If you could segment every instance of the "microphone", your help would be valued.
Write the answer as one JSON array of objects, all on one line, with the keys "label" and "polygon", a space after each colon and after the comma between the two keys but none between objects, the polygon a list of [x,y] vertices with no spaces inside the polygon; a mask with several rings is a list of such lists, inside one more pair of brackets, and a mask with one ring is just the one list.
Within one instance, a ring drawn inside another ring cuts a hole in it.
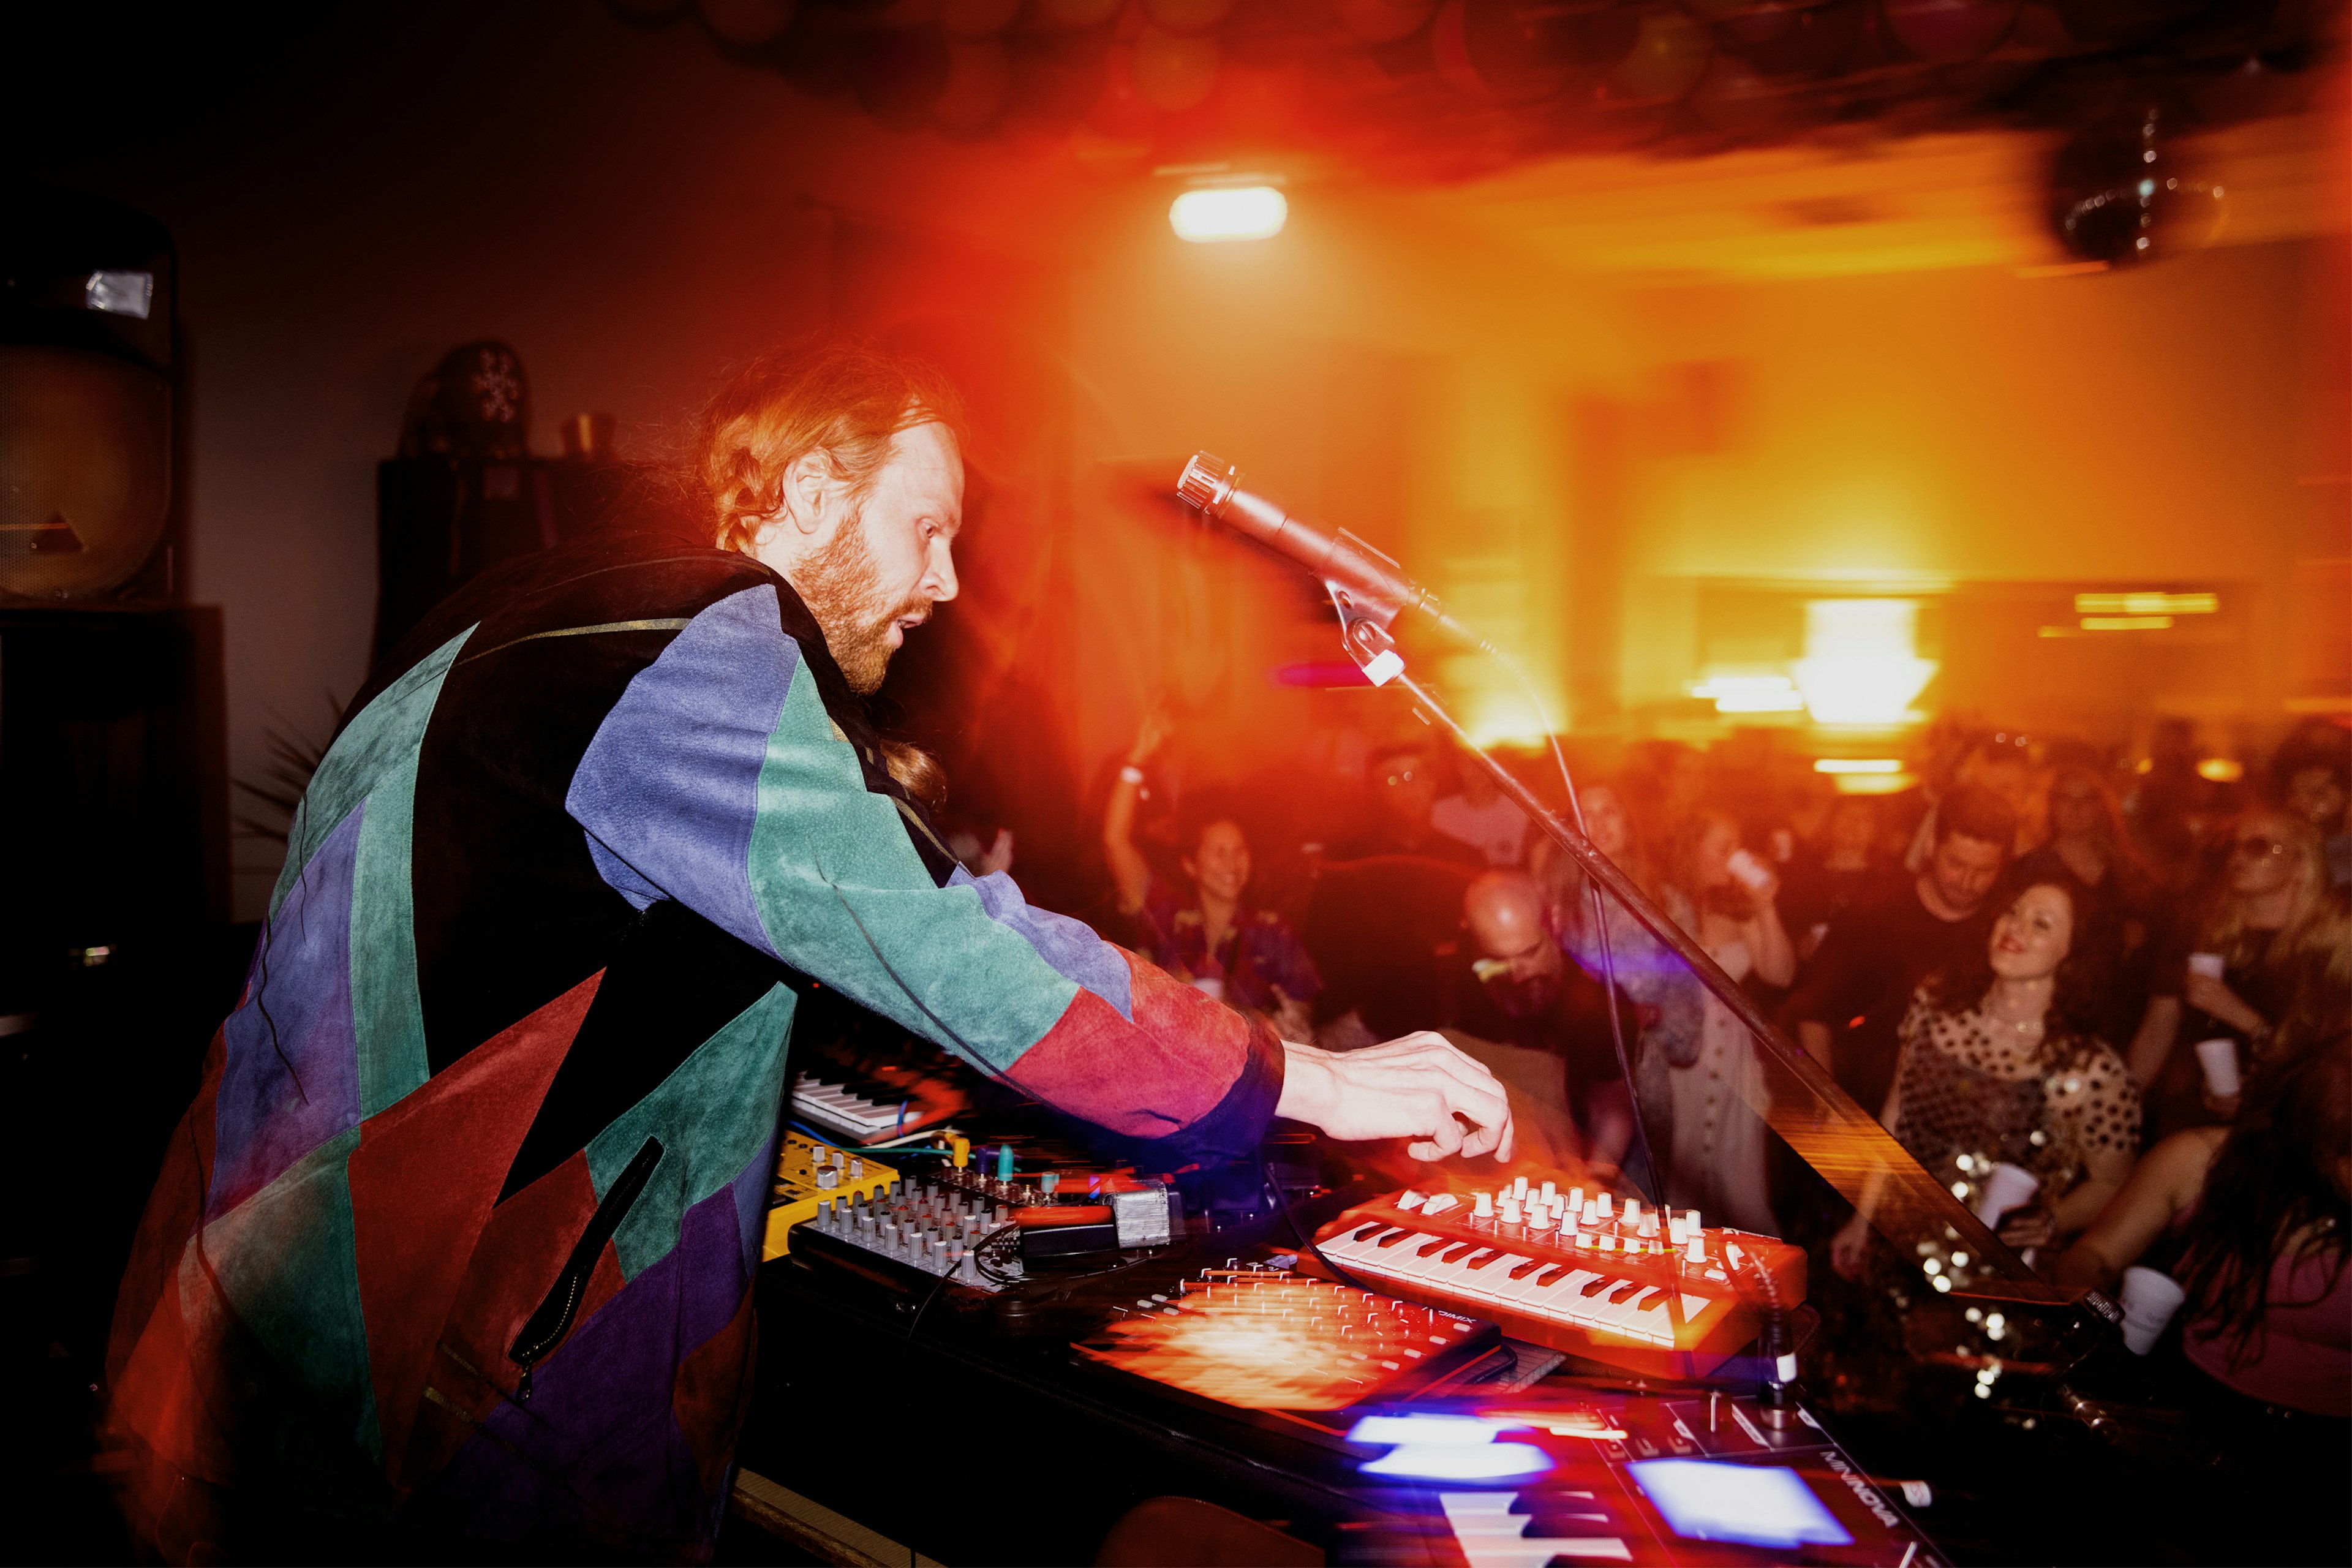
[{"label": "microphone", "polygon": [[1404,611],[1417,612],[1451,637],[1474,648],[1488,650],[1488,644],[1448,616],[1442,602],[1403,573],[1400,564],[1345,529],[1335,531],[1288,512],[1278,501],[1242,488],[1241,472],[1207,451],[1195,452],[1179,477],[1176,495],[1208,517],[1302,564],[1346,604],[1356,616],[1373,621],[1385,632]]}]

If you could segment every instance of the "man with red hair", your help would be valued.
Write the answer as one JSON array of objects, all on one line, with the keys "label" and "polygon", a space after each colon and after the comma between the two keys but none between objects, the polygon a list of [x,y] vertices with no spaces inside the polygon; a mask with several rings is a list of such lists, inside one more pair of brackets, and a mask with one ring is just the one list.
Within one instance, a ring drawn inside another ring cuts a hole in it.
[{"label": "man with red hair", "polygon": [[1277,1112],[1345,1138],[1410,1137],[1417,1154],[1512,1152],[1508,1107],[1489,1074],[1430,1036],[1338,1058],[1285,1041],[1065,918],[1032,908],[1003,873],[974,879],[947,853],[862,708],[907,633],[952,596],[963,483],[954,392],[932,372],[856,342],[831,342],[754,361],[713,400],[696,466],[673,497],[641,497],[598,536],[487,574],[435,611],[362,689],[305,795],[244,995],[214,1040],[200,1094],[173,1138],[121,1294],[110,1360],[112,1432],[128,1452],[127,1503],[142,1533],[167,1559],[499,1548],[672,1557],[707,1553],[721,1515],[752,1352],[751,1287],[763,1226],[797,985],[827,984],[1048,1105],[1107,1127],[1167,1165],[1248,1151]]}]

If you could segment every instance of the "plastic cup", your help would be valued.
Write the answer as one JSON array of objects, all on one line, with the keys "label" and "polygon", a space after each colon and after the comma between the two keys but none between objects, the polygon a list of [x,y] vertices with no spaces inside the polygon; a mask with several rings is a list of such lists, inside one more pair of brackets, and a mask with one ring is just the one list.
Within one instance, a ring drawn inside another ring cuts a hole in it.
[{"label": "plastic cup", "polygon": [[2237,1096],[2241,1091],[2242,1080],[2236,1040],[2224,1037],[2200,1041],[2194,1047],[2209,1090],[2217,1100]]},{"label": "plastic cup", "polygon": [[2223,955],[2209,952],[2192,952],[2188,956],[2187,968],[2189,973],[2200,974],[2218,980],[2223,978],[2226,968],[2226,961]]},{"label": "plastic cup", "polygon": [[2120,1300],[2124,1315],[2123,1334],[2127,1346],[2137,1356],[2148,1354],[2185,1300],[2185,1289],[2170,1276],[2152,1268],[2134,1265],[2123,1271]]},{"label": "plastic cup", "polygon": [[1989,1226],[1996,1226],[2003,1215],[2030,1202],[2040,1188],[2040,1179],[2028,1170],[2006,1162],[1995,1162],[1983,1180],[1975,1213],[1979,1221]]}]

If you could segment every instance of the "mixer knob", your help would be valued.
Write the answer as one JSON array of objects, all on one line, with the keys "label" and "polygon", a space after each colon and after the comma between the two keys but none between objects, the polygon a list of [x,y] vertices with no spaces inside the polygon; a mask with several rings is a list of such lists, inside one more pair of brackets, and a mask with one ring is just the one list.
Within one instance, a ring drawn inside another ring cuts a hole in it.
[{"label": "mixer knob", "polygon": [[1623,1205],[1623,1219],[1627,1225],[1638,1226],[1642,1216],[1642,1206],[1638,1197],[1628,1197]]},{"label": "mixer knob", "polygon": [[1523,1199],[1529,1185],[1527,1176],[1522,1175],[1513,1178],[1511,1196],[1515,1199]]},{"label": "mixer knob", "polygon": [[1538,1204],[1531,1209],[1525,1222],[1528,1230],[1540,1232],[1552,1228],[1554,1221],[1552,1212],[1548,1206]]},{"label": "mixer knob", "polygon": [[1540,1195],[1543,1203],[1548,1208],[1556,1195],[1556,1187],[1554,1182],[1547,1180],[1540,1184]]},{"label": "mixer knob", "polygon": [[1586,1194],[1581,1185],[1570,1188],[1568,1201],[1570,1207],[1580,1213],[1586,1204]]},{"label": "mixer knob", "polygon": [[1603,1190],[1598,1194],[1595,1205],[1600,1218],[1605,1220],[1612,1217],[1612,1194]]},{"label": "mixer knob", "polygon": [[1491,1194],[1485,1191],[1479,1191],[1474,1197],[1473,1217],[1481,1218],[1491,1218],[1495,1212]]},{"label": "mixer knob", "polygon": [[1522,1222],[1522,1214],[1517,1195],[1507,1194],[1503,1199],[1497,1217],[1501,1224],[1515,1225]]}]

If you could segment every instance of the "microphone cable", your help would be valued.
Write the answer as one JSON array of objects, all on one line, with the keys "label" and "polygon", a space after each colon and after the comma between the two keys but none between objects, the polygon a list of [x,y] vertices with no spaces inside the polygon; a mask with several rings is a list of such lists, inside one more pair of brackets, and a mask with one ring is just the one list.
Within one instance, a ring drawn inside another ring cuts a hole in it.
[{"label": "microphone cable", "polygon": [[[1655,1163],[1624,1038],[1604,898],[1597,879],[1580,869],[1592,907],[1613,1050],[1626,1090],[1635,1147],[1639,1150],[1650,1189],[1646,1194],[1654,1206],[1663,1205],[1664,1175]],[[1539,721],[1564,787],[1577,832],[1590,841],[1580,801],[1556,729],[1537,690],[1515,659],[1489,641],[1481,639],[1477,645],[1517,686]]]}]

